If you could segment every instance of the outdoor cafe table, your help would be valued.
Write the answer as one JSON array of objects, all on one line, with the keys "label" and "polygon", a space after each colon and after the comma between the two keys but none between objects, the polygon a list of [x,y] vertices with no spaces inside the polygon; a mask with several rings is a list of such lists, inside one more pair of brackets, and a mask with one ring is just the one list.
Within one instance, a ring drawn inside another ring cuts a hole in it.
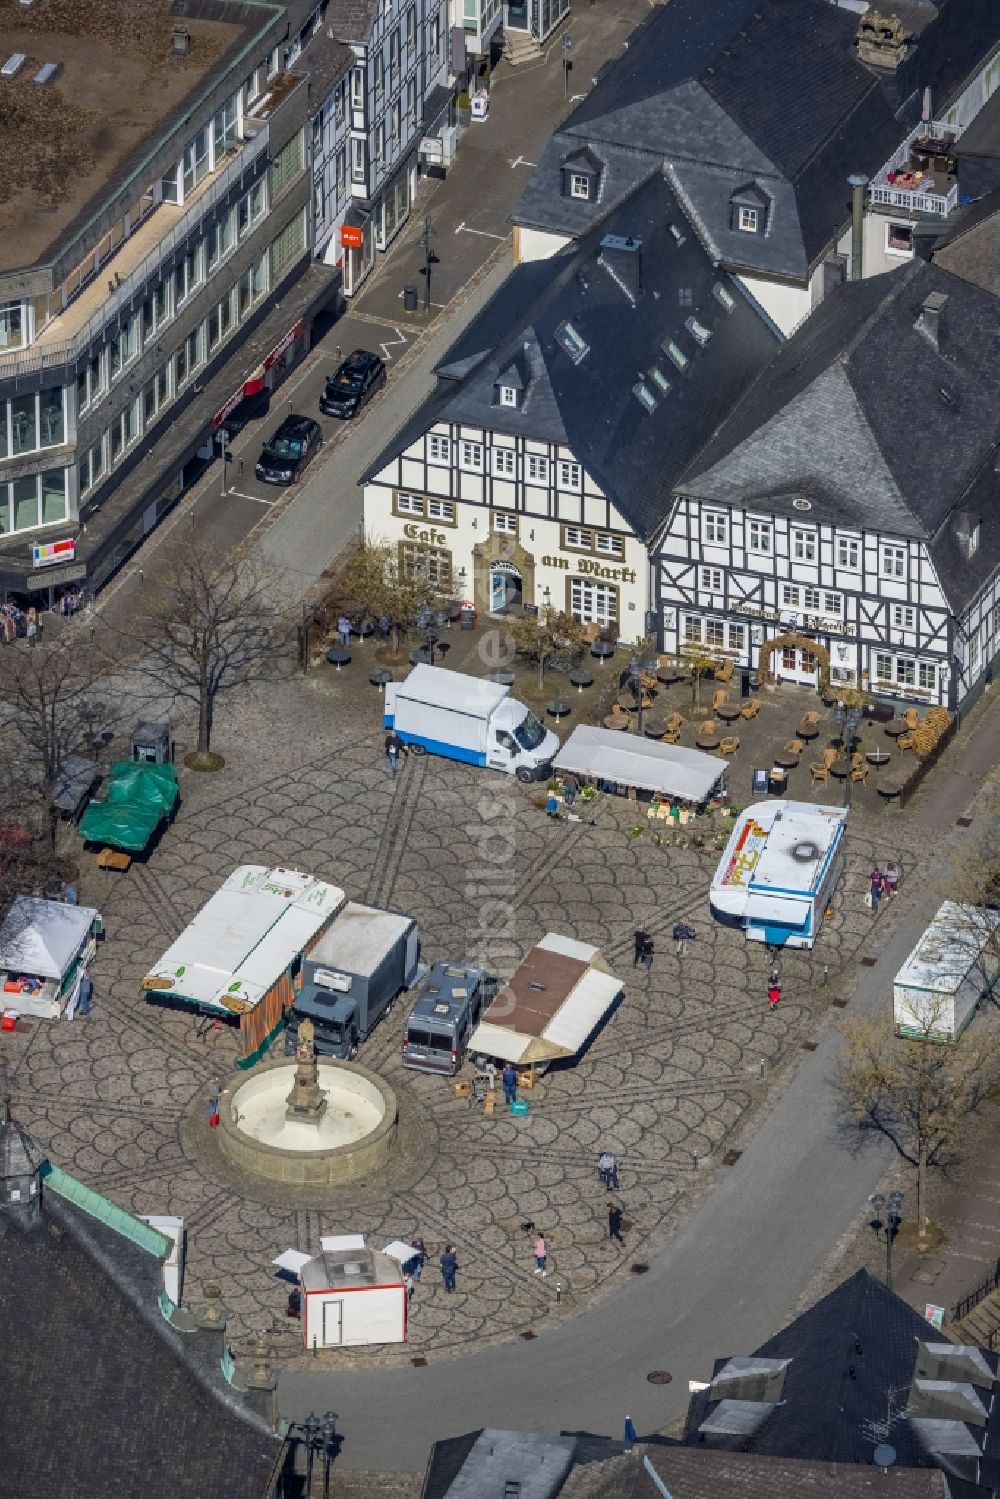
[{"label": "outdoor cafe table", "polygon": [[710,751],[718,749],[720,744],[720,738],[717,734],[711,733],[706,735],[703,733],[696,738],[696,748],[703,750]]},{"label": "outdoor cafe table", "polygon": [[879,770],[889,763],[891,756],[889,752],[881,748],[876,748],[867,752],[865,756],[867,763]]},{"label": "outdoor cafe table", "polygon": [[806,741],[810,741],[818,737],[820,733],[820,726],[815,723],[802,721],[798,724],[795,730],[795,737],[799,738]]},{"label": "outdoor cafe table", "polygon": [[724,722],[731,723],[740,717],[741,709],[739,703],[733,702],[728,702],[717,708],[713,709],[714,714]]},{"label": "outdoor cafe table", "polygon": [[846,779],[850,771],[850,761],[844,758],[840,758],[832,762],[829,767],[830,774],[837,779]]},{"label": "outdoor cafe table", "polygon": [[886,735],[893,738],[898,738],[909,730],[909,726],[904,718],[899,717],[895,717],[885,724],[884,729]]},{"label": "outdoor cafe table", "polygon": [[772,759],[772,763],[778,767],[786,770],[797,767],[801,761],[799,756],[788,751],[782,750],[773,755]]},{"label": "outdoor cafe table", "polygon": [[625,730],[628,726],[629,719],[623,715],[614,714],[604,718],[603,724],[606,729],[620,731]]}]

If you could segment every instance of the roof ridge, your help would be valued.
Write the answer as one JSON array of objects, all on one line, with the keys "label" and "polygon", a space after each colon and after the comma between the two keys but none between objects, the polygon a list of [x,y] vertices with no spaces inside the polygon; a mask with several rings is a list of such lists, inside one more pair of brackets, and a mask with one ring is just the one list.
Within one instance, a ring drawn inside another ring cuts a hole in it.
[{"label": "roof ridge", "polygon": [[925,263],[914,259],[893,279],[894,283],[878,301],[872,310],[859,324],[845,344],[839,358],[840,362],[845,363],[848,358],[853,356],[859,344],[864,341],[876,323],[884,314],[886,310],[903,292],[920,272]]}]

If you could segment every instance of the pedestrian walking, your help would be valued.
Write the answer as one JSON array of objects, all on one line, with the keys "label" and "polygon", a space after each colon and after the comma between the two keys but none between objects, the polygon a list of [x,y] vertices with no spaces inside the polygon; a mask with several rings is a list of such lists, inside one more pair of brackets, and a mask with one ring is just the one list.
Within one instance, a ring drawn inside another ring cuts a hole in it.
[{"label": "pedestrian walking", "polygon": [[570,807],[574,804],[578,785],[577,778],[571,773],[566,772],[563,776],[563,800],[566,807]]},{"label": "pedestrian walking", "polygon": [[85,969],[81,977],[79,991],[78,1012],[84,1016],[91,1014],[91,1003],[93,991],[93,983]]},{"label": "pedestrian walking", "polygon": [[898,891],[900,879],[900,871],[898,866],[894,861],[890,861],[886,866],[884,873],[884,892],[887,898],[892,898]]},{"label": "pedestrian walking", "polygon": [[649,940],[648,932],[644,926],[639,926],[634,933],[634,951],[633,966],[637,966],[643,961],[647,943]]},{"label": "pedestrian walking", "polygon": [[776,975],[772,975],[768,983],[767,996],[770,1011],[774,1011],[779,1003],[781,996],[781,985]]},{"label": "pedestrian walking", "polygon": [[541,1274],[544,1279],[547,1275],[547,1251],[544,1236],[538,1232],[533,1244],[533,1251],[536,1262],[535,1274]]},{"label": "pedestrian walking", "polygon": [[415,1281],[419,1281],[421,1277],[423,1268],[427,1258],[426,1246],[422,1238],[418,1236],[410,1242],[415,1252],[413,1259],[410,1263],[411,1267],[411,1272]]},{"label": "pedestrian walking", "polygon": [[407,1304],[411,1302],[415,1289],[415,1282],[413,1274],[404,1272],[403,1277],[403,1281],[406,1292]]},{"label": "pedestrian walking", "polygon": [[607,1191],[618,1190],[619,1182],[616,1159],[612,1151],[603,1151],[599,1158],[598,1167],[600,1176],[605,1185]]},{"label": "pedestrian walking", "polygon": [[390,729],[385,738],[385,751],[393,776],[398,772],[399,755],[402,742],[394,729]]},{"label": "pedestrian walking", "polygon": [[338,618],[337,627],[341,645],[345,649],[349,647],[350,643],[351,625],[349,619],[343,615]]},{"label": "pedestrian walking", "polygon": [[517,1099],[517,1073],[513,1064],[509,1063],[504,1068],[501,1077],[505,1103],[509,1108]]},{"label": "pedestrian walking", "polygon": [[550,789],[547,794],[546,805],[547,815],[551,818],[558,818],[559,812],[559,799],[554,789]]},{"label": "pedestrian walking", "polygon": [[695,939],[696,935],[694,929],[684,922],[678,922],[673,929],[672,935],[676,945],[676,952],[678,957],[683,957],[686,953],[688,942]]},{"label": "pedestrian walking", "polygon": [[875,867],[872,871],[869,881],[868,903],[874,917],[877,913],[880,899],[884,889],[884,877],[879,868]]},{"label": "pedestrian walking", "polygon": [[446,1293],[454,1293],[456,1286],[456,1277],[458,1266],[457,1255],[453,1246],[449,1244],[441,1256],[440,1261],[440,1266]]},{"label": "pedestrian walking", "polygon": [[647,970],[651,970],[653,962],[654,952],[654,940],[652,936],[647,933],[644,944],[641,960]]},{"label": "pedestrian walking", "polygon": [[492,1058],[487,1058],[485,1065],[485,1073],[487,1078],[488,1088],[491,1093],[496,1091],[497,1075],[497,1070],[495,1062]]},{"label": "pedestrian walking", "polygon": [[611,1239],[623,1245],[622,1228],[622,1209],[617,1203],[610,1203],[608,1209],[608,1232]]},{"label": "pedestrian walking", "polygon": [[389,636],[391,627],[389,620],[386,616],[382,615],[378,618],[376,629],[377,637],[379,641],[383,642],[387,640]]}]

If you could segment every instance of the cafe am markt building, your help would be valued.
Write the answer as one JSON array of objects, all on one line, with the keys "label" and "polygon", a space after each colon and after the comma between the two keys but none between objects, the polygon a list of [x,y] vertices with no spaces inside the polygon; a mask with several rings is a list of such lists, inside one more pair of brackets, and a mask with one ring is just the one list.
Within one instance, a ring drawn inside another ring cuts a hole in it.
[{"label": "cafe am markt building", "polygon": [[553,607],[633,641],[647,635],[650,588],[649,541],[670,513],[672,483],[780,344],[780,334],[756,303],[710,261],[665,176],[657,170],[575,248],[555,258],[521,265],[436,368],[437,386],[363,477],[366,535],[393,543],[404,571],[420,568],[451,594],[473,602],[482,617]]}]

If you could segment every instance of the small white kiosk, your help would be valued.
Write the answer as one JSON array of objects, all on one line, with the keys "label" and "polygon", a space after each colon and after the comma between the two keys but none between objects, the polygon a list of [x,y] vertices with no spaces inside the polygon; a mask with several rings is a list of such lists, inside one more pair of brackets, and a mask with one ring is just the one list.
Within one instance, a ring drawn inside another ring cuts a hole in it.
[{"label": "small white kiosk", "polygon": [[981,997],[990,990],[998,976],[997,941],[1000,912],[946,901],[941,905],[933,921],[895,977],[893,989],[894,1028],[897,1035],[911,1039],[945,1042],[955,1041],[971,1019]]},{"label": "small white kiosk", "polygon": [[366,1249],[364,1235],[323,1236],[320,1253],[312,1256],[297,1250],[287,1250],[272,1263],[298,1277],[302,1293],[302,1325],[306,1349],[374,1345],[407,1341],[407,1290],[399,1260],[390,1253]]},{"label": "small white kiosk", "polygon": [[55,1019],[74,1001],[84,967],[96,955],[96,937],[102,926],[97,909],[34,897],[19,896],[12,903],[0,929],[0,978],[2,1009],[21,1015]]},{"label": "small white kiosk", "polygon": [[821,926],[825,911],[843,871],[845,858],[843,846],[847,809],[782,800],[755,803],[738,818],[713,878],[709,899],[713,912],[723,921],[742,926],[748,939],[774,946],[812,948]]}]

